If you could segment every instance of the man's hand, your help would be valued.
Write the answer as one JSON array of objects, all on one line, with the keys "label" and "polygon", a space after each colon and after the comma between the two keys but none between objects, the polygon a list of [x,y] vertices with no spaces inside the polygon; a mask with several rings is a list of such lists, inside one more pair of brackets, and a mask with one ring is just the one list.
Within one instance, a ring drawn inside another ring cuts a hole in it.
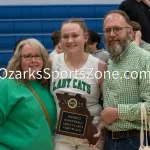
[{"label": "man's hand", "polygon": [[106,124],[108,125],[112,123],[117,119],[119,118],[118,115],[118,108],[108,107],[110,106],[106,107],[105,107],[103,111],[101,112],[100,117],[101,115],[101,120]]}]

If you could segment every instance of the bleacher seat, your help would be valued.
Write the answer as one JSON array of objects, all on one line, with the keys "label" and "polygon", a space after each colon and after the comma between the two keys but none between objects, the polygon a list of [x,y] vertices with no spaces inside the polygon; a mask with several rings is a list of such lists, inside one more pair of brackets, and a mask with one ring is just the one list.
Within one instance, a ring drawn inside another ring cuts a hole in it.
[{"label": "bleacher seat", "polygon": [[[39,33],[51,33],[57,30],[60,30],[61,26],[64,21],[65,20],[70,18],[64,18],[62,19],[28,19],[23,19],[15,20],[11,19],[7,20],[0,20],[0,34],[4,34],[26,33],[34,33],[32,34]],[[85,22],[88,28],[89,29],[93,30],[97,32],[100,32],[102,28],[102,24],[103,20],[102,18],[82,18]]]},{"label": "bleacher seat", "polygon": [[15,28],[14,21],[12,20],[6,20],[0,19],[0,34],[1,34],[5,33],[3,34],[7,33],[5,34],[10,33],[15,33]]},{"label": "bleacher seat", "polygon": [[118,9],[119,5],[115,4],[116,5],[95,5],[95,18],[103,18],[107,12],[111,11],[112,10]]},{"label": "bleacher seat", "polygon": [[7,65],[9,61],[12,56],[13,52],[11,51],[0,51],[0,66],[4,66],[3,67]]},{"label": "bleacher seat", "polygon": [[7,49],[9,50],[13,48],[14,48],[16,41],[20,40],[18,39],[29,38],[34,38],[38,40],[43,43],[44,46],[48,49],[52,49],[54,47],[53,44],[51,37],[51,33],[49,34],[1,34],[0,37],[0,51],[3,50],[7,50]]},{"label": "bleacher seat", "polygon": [[78,5],[80,4],[72,5],[63,4],[61,5],[27,5],[7,6],[1,5],[0,8],[0,12],[4,12],[2,13],[0,13],[0,18],[3,19],[35,19],[40,18],[44,19],[51,18],[68,18],[73,17],[90,18],[94,18],[98,17],[99,18],[103,18],[106,13],[111,10],[118,9],[119,4],[84,4]]},{"label": "bleacher seat", "polygon": [[20,6],[13,6],[9,5],[11,6],[2,5],[1,7],[0,5],[0,13],[1,11],[0,15],[0,19],[15,19],[22,18],[22,7]]},{"label": "bleacher seat", "polygon": [[15,36],[13,35],[8,35],[10,36],[4,35],[0,35],[0,50],[4,50],[11,49],[14,47],[15,43]]},{"label": "bleacher seat", "polygon": [[[53,43],[51,38],[51,34],[1,34],[0,37],[0,51],[6,50],[6,51],[14,48],[15,44],[19,39],[30,38],[34,38],[40,41],[45,47],[45,48],[49,49],[53,49]],[[100,47],[103,47],[103,45],[101,42]],[[103,39],[103,35],[101,34],[100,34],[102,39]]]},{"label": "bleacher seat", "polygon": [[8,62],[12,55],[14,46],[16,41],[23,38],[28,38],[32,37],[38,39],[47,49],[52,50],[54,47],[51,38],[51,33],[55,31],[60,29],[62,24],[64,20],[71,18],[82,18],[85,22],[88,28],[88,29],[93,30],[97,32],[101,35],[102,39],[100,45],[100,47],[104,47],[103,42],[102,26],[103,20],[104,15],[109,11],[114,9],[118,9],[119,5],[109,4],[95,4],[69,5],[63,4],[65,5],[19,5],[13,6],[15,5],[9,6],[1,5],[0,8],[0,46],[0,66],[6,66]]}]

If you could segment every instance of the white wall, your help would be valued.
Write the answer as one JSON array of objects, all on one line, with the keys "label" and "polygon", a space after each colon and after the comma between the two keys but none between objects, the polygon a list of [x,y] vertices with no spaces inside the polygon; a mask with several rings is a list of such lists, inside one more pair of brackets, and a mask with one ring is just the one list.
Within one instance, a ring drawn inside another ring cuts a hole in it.
[{"label": "white wall", "polygon": [[29,4],[33,5],[48,4],[119,4],[124,0],[0,0],[0,5],[31,5]]}]

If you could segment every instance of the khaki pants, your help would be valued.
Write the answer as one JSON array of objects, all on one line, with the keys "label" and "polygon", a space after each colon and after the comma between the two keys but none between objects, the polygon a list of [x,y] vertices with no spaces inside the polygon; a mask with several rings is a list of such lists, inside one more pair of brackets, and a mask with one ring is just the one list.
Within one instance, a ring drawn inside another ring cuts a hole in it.
[{"label": "khaki pants", "polygon": [[72,137],[60,135],[56,135],[54,140],[55,142],[54,150],[103,150],[103,147],[104,143],[103,139],[101,139],[98,145],[98,147],[89,147],[88,141],[85,141],[87,140]]}]

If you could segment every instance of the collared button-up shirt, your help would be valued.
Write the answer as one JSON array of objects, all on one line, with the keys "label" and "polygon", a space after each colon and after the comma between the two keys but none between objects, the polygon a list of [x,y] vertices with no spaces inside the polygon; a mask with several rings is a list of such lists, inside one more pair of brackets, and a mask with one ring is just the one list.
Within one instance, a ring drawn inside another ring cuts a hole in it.
[{"label": "collared button-up shirt", "polygon": [[107,73],[105,73],[104,90],[104,107],[109,106],[116,108],[118,108],[119,119],[118,119],[111,124],[106,126],[107,129],[113,131],[124,131],[129,130],[136,129],[140,130],[141,125],[140,122],[140,116],[141,118],[140,109],[140,103],[145,102],[148,115],[150,115],[150,53],[136,46],[135,42],[132,42],[128,48],[122,53],[117,61],[115,61],[111,59],[109,61]]}]

